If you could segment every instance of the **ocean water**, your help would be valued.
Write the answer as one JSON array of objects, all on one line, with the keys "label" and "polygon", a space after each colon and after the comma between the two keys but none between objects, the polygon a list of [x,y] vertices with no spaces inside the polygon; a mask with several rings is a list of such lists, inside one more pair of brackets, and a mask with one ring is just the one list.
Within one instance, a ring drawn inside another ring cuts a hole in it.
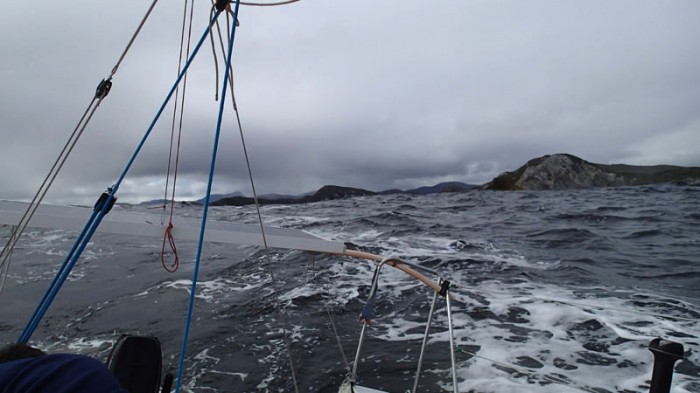
[{"label": "ocean water", "polygon": [[[300,205],[262,207],[265,224],[301,229],[328,239],[347,241],[366,251],[400,258],[435,270],[452,282],[452,302],[459,392],[647,392],[654,360],[646,345],[656,336],[683,343],[686,358],[676,364],[672,392],[700,392],[700,186],[664,185],[656,186],[549,192],[472,192],[423,196],[398,195],[367,197]],[[367,300],[375,265],[370,262],[335,256],[311,255],[297,251],[271,250],[271,265],[260,248],[208,244],[204,251],[184,377],[185,392],[294,392],[290,363],[291,356],[300,392],[334,392],[347,374],[344,356],[352,363],[360,330],[357,316]],[[121,332],[158,336],[164,347],[165,365],[173,371],[177,367],[196,244],[177,242],[182,265],[172,274],[161,267],[161,240],[100,234],[94,238],[32,339],[32,343],[51,352],[77,352],[104,359]],[[375,311],[357,371],[360,384],[396,393],[411,389],[432,294],[420,283],[387,265],[382,271]],[[15,251],[5,287],[0,297],[0,341],[15,341],[77,234],[58,230],[28,230]],[[439,298],[419,389],[423,392],[452,391],[445,301]],[[217,207],[211,209],[212,219],[256,223],[254,208]],[[182,205],[177,214],[198,217],[199,207]],[[117,206],[126,211],[147,211],[143,206]],[[2,227],[0,232],[5,240],[10,228]],[[291,332],[285,341],[282,328]]]}]

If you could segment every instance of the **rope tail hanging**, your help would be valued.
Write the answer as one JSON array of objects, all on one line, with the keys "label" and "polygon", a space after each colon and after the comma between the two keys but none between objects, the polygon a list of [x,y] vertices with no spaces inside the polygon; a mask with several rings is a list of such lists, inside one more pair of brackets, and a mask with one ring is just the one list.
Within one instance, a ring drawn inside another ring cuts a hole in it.
[{"label": "rope tail hanging", "polygon": [[[178,111],[179,87],[176,90],[176,94],[172,119],[168,163],[166,178],[165,193],[162,206],[164,213],[167,206],[167,201],[170,201],[169,221],[164,234],[161,251],[161,262],[164,269],[169,272],[175,272],[179,266],[179,256],[172,231],[174,227],[173,220],[177,180],[182,136],[183,123],[187,81],[187,73],[183,78],[183,82],[181,98],[181,103],[179,107],[179,118],[173,175],[172,193],[168,199],[169,184],[171,168],[172,164],[173,146],[175,138],[175,128]],[[180,74],[182,65],[185,33],[188,17],[187,11],[188,1],[186,0],[184,6],[178,65],[178,75]],[[191,41],[194,6],[194,0],[190,1],[189,21],[185,59],[189,57]],[[173,261],[169,267],[166,261],[166,244],[169,244],[173,257]]]}]

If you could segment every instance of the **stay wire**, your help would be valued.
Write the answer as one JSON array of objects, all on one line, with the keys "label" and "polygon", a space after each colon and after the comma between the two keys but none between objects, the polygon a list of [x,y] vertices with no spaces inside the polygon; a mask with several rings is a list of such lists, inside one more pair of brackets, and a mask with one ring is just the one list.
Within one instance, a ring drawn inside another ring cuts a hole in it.
[{"label": "stay wire", "polygon": [[[45,299],[35,313],[20,339],[19,343],[26,343],[31,336],[65,280],[90,240],[107,211],[107,207],[111,204],[120,186],[151,133],[153,129],[173,95],[184,74],[192,63],[208,34],[214,21],[212,19],[195,47],[192,54],[189,58],[151,123],[116,182],[110,189],[107,197],[100,209],[93,209],[93,213],[75,243],[71,252],[64,262],[63,266],[55,278],[44,297]],[[218,18],[220,12],[217,11],[213,18]]]},{"label": "stay wire", "polygon": [[54,299],[77,260],[90,239],[91,235],[91,230],[101,211],[95,208],[75,243],[73,245],[51,283],[20,336],[18,343],[26,344],[29,340]]},{"label": "stay wire", "polygon": [[[0,270],[2,270],[16,244],[50,188],[65,162],[80,138],[92,117],[106,95],[95,95],[87,107],[46,177],[44,179],[18,224],[17,229],[9,239],[5,246],[0,254]],[[111,82],[119,67],[125,58],[158,1],[154,0],[147,11],[110,73],[109,77],[102,81],[102,83]],[[0,282],[0,292],[3,286]]]},{"label": "stay wire", "polygon": [[147,11],[139,25],[134,33],[131,38],[112,70],[109,79],[115,75],[120,65],[126,56],[131,47],[142,29],[151,13],[158,1],[159,0],[154,0]]},{"label": "stay wire", "polygon": [[[229,67],[232,57],[234,39],[235,39],[236,24],[234,23],[231,30],[228,48],[228,56],[226,60],[227,67],[222,88],[222,99],[220,103],[213,148],[211,156],[211,160],[208,180],[204,203],[198,244],[191,286],[186,320],[179,362],[176,386],[176,393],[180,392],[189,335],[196,293],[197,282],[203,246],[212,186],[220,136],[226,92],[226,86],[229,75]],[[207,33],[210,33],[211,28],[221,12],[217,9],[216,14],[209,26]],[[236,0],[235,16],[237,19],[240,0]],[[207,36],[205,35],[202,40]]]},{"label": "stay wire", "polygon": [[348,375],[352,374],[351,373],[351,369],[350,364],[348,360],[342,345],[341,339],[340,339],[334,319],[331,313],[329,308],[326,309],[328,315],[333,332],[342,358]]},{"label": "stay wire", "polygon": [[[261,212],[259,200],[256,189],[247,147],[239,111],[235,97],[233,72],[231,64],[229,62],[227,71],[231,76],[228,80],[228,86],[231,92],[231,100],[233,109],[235,114],[247,169],[250,181],[256,212],[261,233],[266,261],[266,270],[270,276],[275,296],[275,303],[276,311],[282,323],[283,337],[285,344],[295,392],[298,393],[298,383],[296,375],[296,369],[291,350],[291,341],[289,337],[289,322],[286,314],[282,309],[279,295],[280,289],[275,274],[266,235]],[[219,30],[219,38],[220,44],[223,50],[223,39]],[[230,21],[227,14],[227,28],[229,28]],[[237,25],[238,21],[236,17],[233,22]]]},{"label": "stay wire", "polygon": [[[170,176],[172,161],[173,146],[175,138],[175,126],[177,117],[180,93],[179,85],[175,93],[174,105],[171,123],[171,131],[169,143],[169,152],[167,169],[166,174],[166,182],[164,192],[163,204],[162,208],[164,212],[167,207],[168,197]],[[177,76],[181,71],[182,59],[184,47],[184,39],[186,27],[187,15],[187,10],[188,0],[185,0],[183,11],[180,46],[178,59]],[[186,75],[183,83],[186,81]],[[164,224],[163,220],[160,224]]]},{"label": "stay wire", "polygon": [[[13,250],[11,248],[8,254],[7,259],[7,263],[3,264],[0,264],[0,292],[4,285],[7,276],[9,272],[9,268],[12,260],[12,254]],[[12,226],[10,234],[10,238],[14,236],[18,226]]]},{"label": "stay wire", "polygon": [[[219,68],[217,55],[215,47],[213,32],[214,31],[210,30],[210,38],[212,50],[215,69],[215,101],[219,100],[218,90],[219,86]],[[218,20],[216,22],[216,27],[219,35],[221,41],[221,33]],[[212,6],[211,13],[213,13],[215,8],[214,5],[216,0],[212,0]]]},{"label": "stay wire", "polygon": [[[337,343],[339,351],[344,363],[346,371],[348,376],[351,375],[351,369],[350,364],[347,359],[335,322],[335,320],[332,314],[328,294],[324,289],[321,293],[321,297],[324,303],[326,313],[327,313],[332,331]],[[314,285],[318,285],[318,278],[315,271],[315,259],[313,254],[309,252],[309,260],[311,264],[312,276],[310,282]]]},{"label": "stay wire", "polygon": [[[99,98],[95,96],[91,101],[70,136],[67,142],[62,149],[52,167],[40,186],[20,220],[15,231],[14,231],[0,254],[0,271],[7,262],[9,257],[17,242],[49,190],[73,149],[82,135],[87,125],[102,101],[104,97]],[[0,291],[3,289],[0,284]]]}]

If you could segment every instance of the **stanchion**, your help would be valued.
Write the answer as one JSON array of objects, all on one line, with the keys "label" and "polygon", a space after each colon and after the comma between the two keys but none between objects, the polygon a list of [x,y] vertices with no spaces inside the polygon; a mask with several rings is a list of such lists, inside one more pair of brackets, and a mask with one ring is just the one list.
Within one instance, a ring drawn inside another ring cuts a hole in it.
[{"label": "stanchion", "polygon": [[684,349],[682,344],[657,338],[650,342],[649,349],[654,354],[654,364],[651,384],[649,393],[669,393],[670,391],[675,362],[683,358]]}]

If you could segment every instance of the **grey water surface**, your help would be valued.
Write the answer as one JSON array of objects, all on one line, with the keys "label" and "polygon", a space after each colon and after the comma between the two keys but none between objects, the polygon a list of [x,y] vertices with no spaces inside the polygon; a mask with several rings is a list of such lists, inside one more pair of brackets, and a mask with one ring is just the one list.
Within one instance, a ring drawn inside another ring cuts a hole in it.
[{"label": "grey water surface", "polygon": [[[267,225],[302,229],[327,239],[342,240],[369,252],[401,258],[437,271],[453,284],[453,310],[460,392],[647,392],[653,358],[645,345],[656,336],[684,343],[687,358],[677,364],[673,392],[700,392],[700,187],[685,184],[586,190],[533,192],[496,192],[474,191],[454,194],[373,196],[300,205],[266,206],[261,209]],[[297,251],[271,250],[271,266],[261,248],[207,244],[203,254],[183,382],[186,392],[294,392],[288,356],[289,348],[300,392],[335,392],[347,373],[343,355],[352,363],[360,330],[357,315],[366,302],[374,270],[371,262],[334,256],[312,255]],[[34,335],[31,343],[53,352],[78,352],[105,359],[113,343],[122,332],[158,336],[164,346],[166,368],[177,369],[196,248],[193,242],[177,242],[180,266],[174,274],[162,268],[160,239],[97,234]],[[382,270],[377,301],[358,370],[360,384],[397,393],[411,388],[432,293],[424,285],[388,266]],[[0,297],[0,340],[15,341],[76,237],[76,232],[28,229],[15,251],[5,287]],[[439,300],[419,390],[427,392],[452,391],[444,300]],[[212,219],[255,224],[254,207],[215,207],[210,210]],[[197,218],[202,207],[182,204],[176,213]],[[121,210],[153,212],[142,206],[116,206]],[[2,227],[2,237],[7,240],[9,227]],[[282,329],[290,331],[286,341]]]}]

